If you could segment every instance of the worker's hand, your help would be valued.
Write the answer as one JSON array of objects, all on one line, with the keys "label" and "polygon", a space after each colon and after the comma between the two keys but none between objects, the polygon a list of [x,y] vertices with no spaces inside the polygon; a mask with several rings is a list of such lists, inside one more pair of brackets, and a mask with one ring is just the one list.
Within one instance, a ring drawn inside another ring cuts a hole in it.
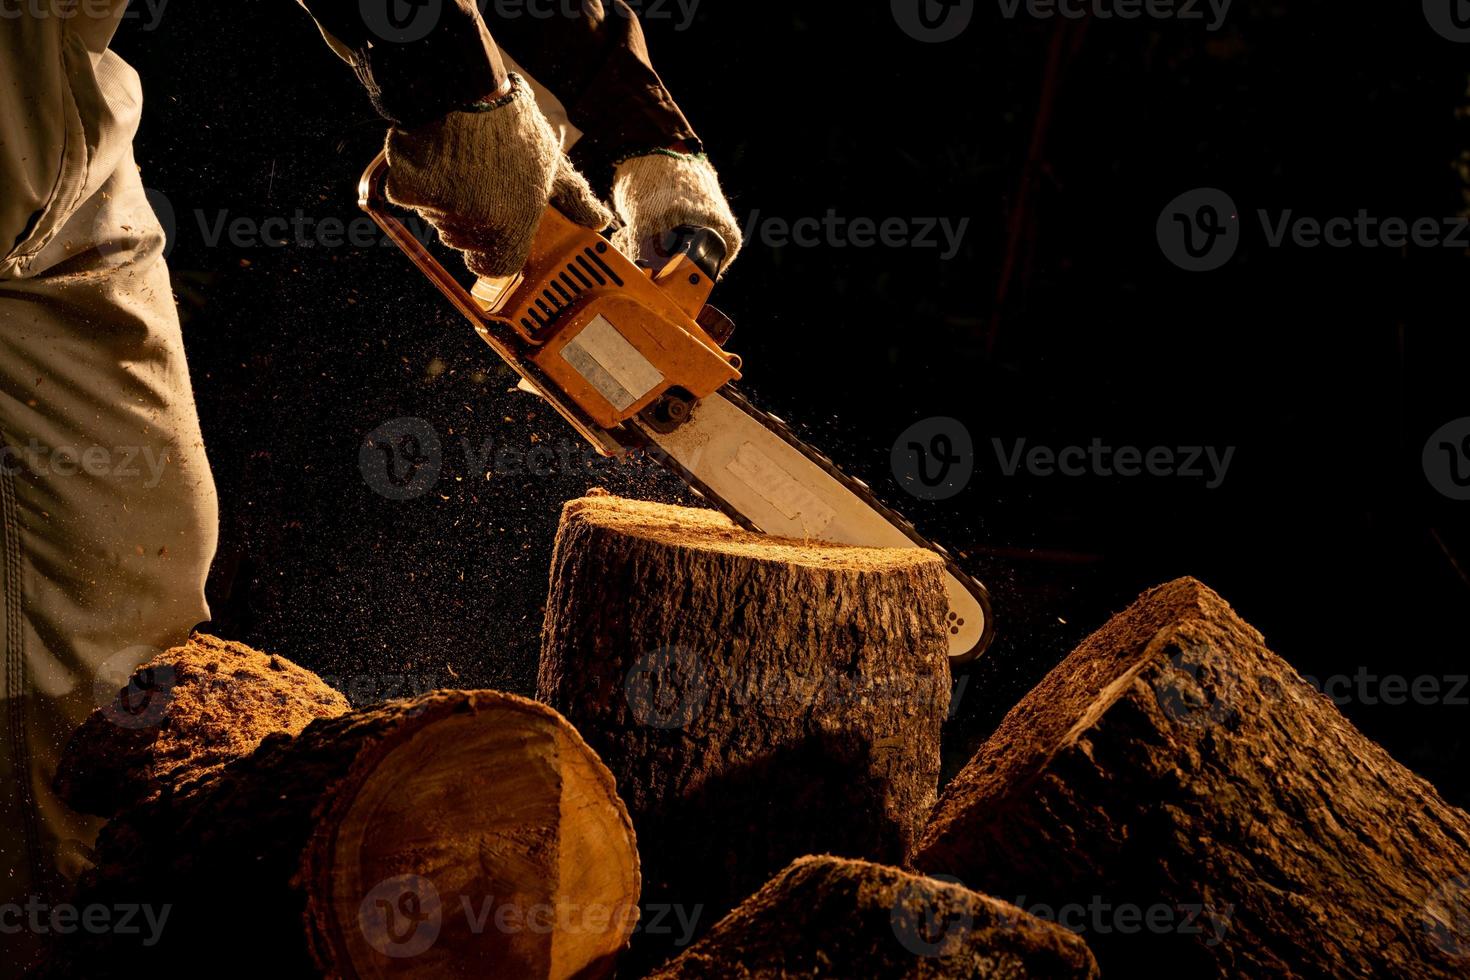
[{"label": "worker's hand", "polygon": [[570,219],[589,228],[604,229],[613,217],[568,160],[526,82],[512,73],[510,94],[408,130],[393,128],[388,134],[387,151],[390,168],[386,189],[390,201],[417,211],[436,228],[445,244],[464,252],[469,270],[482,277],[512,276],[523,268],[546,206],[551,202]]},{"label": "worker's hand", "polygon": [[705,156],[665,151],[626,160],[616,168],[613,185],[613,204],[626,226],[616,234],[615,243],[628,257],[650,263],[665,257],[664,239],[675,229],[685,225],[716,230],[726,242],[727,252],[722,269],[727,269],[740,250],[743,238],[741,230],[721,189],[716,171]]}]

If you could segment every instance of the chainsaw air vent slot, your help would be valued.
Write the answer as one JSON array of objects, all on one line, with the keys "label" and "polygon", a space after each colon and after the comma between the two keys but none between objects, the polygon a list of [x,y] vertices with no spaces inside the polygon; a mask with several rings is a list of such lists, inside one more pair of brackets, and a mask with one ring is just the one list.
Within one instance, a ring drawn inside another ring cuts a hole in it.
[{"label": "chainsaw air vent slot", "polygon": [[562,312],[584,293],[595,288],[611,285],[622,287],[625,283],[593,249],[587,248],[565,267],[529,305],[519,323],[529,333],[533,334],[553,323]]},{"label": "chainsaw air vent slot", "polygon": [[608,281],[619,287],[623,286],[624,282],[600,256],[592,248],[586,248],[578,258],[578,263],[592,275],[599,285],[606,285]]}]

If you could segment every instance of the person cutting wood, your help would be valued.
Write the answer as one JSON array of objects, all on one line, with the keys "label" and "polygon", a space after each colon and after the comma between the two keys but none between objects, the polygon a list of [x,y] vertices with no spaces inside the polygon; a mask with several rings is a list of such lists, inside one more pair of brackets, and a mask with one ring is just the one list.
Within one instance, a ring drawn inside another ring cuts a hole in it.
[{"label": "person cutting wood", "polygon": [[[203,587],[217,541],[218,502],[198,420],[163,252],[164,234],[148,205],[131,149],[143,103],[138,75],[109,47],[128,0],[77,5],[58,0],[8,9],[0,36],[0,417],[0,560],[4,727],[0,751],[0,977],[23,971],[44,931],[27,925],[65,897],[65,882],[85,868],[97,823],[65,809],[50,790],[56,761],[67,736],[97,704],[96,691],[210,618]],[[479,276],[505,275],[520,270],[548,202],[585,227],[603,229],[620,217],[616,243],[632,257],[653,261],[662,235],[683,224],[712,228],[726,240],[726,268],[741,246],[741,233],[700,142],[652,66],[638,20],[623,0],[592,0],[539,17],[522,8],[482,14],[473,0],[301,0],[333,50],[353,68],[388,127],[389,196],[423,215]],[[611,209],[596,197],[584,172],[611,186]]]}]

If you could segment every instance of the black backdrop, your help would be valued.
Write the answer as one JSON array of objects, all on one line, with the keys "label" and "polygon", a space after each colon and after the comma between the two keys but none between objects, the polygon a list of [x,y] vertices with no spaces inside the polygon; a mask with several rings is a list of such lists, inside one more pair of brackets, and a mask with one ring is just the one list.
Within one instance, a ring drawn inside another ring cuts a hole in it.
[{"label": "black backdrop", "polygon": [[[967,560],[995,591],[1003,635],[992,655],[968,673],[949,741],[950,770],[1073,644],[1146,586],[1186,573],[1209,582],[1306,674],[1469,675],[1470,549],[1465,507],[1431,488],[1419,456],[1431,431],[1469,413],[1464,248],[1269,248],[1254,212],[1444,219],[1462,210],[1468,47],[1439,37],[1414,3],[1349,14],[1340,3],[1237,0],[1219,32],[1191,22],[1008,19],[984,1],[958,40],[926,44],[903,32],[888,4],[702,2],[689,23],[649,15],[646,29],[661,71],[708,143],[741,217],[970,218],[962,249],[795,247],[754,240],[717,297],[736,320],[751,392]],[[290,656],[330,676],[361,701],[439,685],[485,685],[532,692],[546,573],[559,503],[594,485],[676,501],[680,487],[643,467],[558,462],[527,474],[517,463],[532,446],[572,445],[569,430],[511,386],[483,346],[394,249],[335,243],[330,223],[266,246],[251,231],[270,217],[353,220],[356,178],[382,134],[353,79],[290,0],[238,0],[231,4],[179,2],[125,24],[115,45],[141,72],[148,98],[137,153],[146,181],[174,210],[173,270],[200,408],[223,503],[222,544],[211,586],[217,631]],[[1218,489],[1195,479],[1005,475],[991,441],[1033,445],[1234,446],[1232,464]],[[1470,803],[1470,703],[1381,704],[1371,684],[1343,710],[1461,805]],[[1239,206],[1244,235],[1236,257],[1218,272],[1188,273],[1169,264],[1155,240],[1155,220],[1174,196],[1202,185],[1225,189]],[[892,477],[889,449],[909,424],[938,415],[958,419],[975,444],[977,473],[960,495],[942,502],[911,499]],[[443,446],[439,480],[411,501],[377,494],[359,466],[366,434],[405,417],[425,419]],[[492,478],[465,458],[464,441],[506,449]],[[242,224],[212,243],[220,215]]]}]

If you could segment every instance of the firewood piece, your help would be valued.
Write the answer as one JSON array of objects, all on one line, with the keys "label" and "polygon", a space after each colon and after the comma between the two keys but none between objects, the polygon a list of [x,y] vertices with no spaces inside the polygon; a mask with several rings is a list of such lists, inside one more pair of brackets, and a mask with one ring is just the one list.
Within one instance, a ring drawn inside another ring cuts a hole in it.
[{"label": "firewood piece", "polygon": [[713,927],[705,938],[650,976],[649,980],[704,980],[708,978],[873,978],[877,980],[959,977],[988,978],[1096,978],[1096,961],[1081,938],[1066,929],[1034,917],[1013,906],[956,885],[867,862],[822,856],[800,858]]},{"label": "firewood piece", "polygon": [[607,770],[566,721],[545,705],[503,693],[444,691],[315,722],[295,738],[272,736],[251,756],[228,766],[216,776],[122,814],[105,828],[99,843],[99,864],[77,900],[81,904],[143,903],[172,910],[160,941],[152,946],[118,937],[70,942],[52,959],[50,976],[186,976],[210,962],[227,963],[231,974],[272,976],[565,978],[605,976],[637,922],[638,860],[631,824]]},{"label": "firewood piece", "polygon": [[1088,931],[1087,938],[1107,975],[1254,976],[1465,976],[1470,964],[1470,818],[1363,735],[1288,665],[1215,593],[1194,579],[1181,579],[1150,591],[1083,643],[1014,709],[945,792],[913,860],[925,872],[956,875],[970,887],[1059,908],[1071,903],[1156,913],[1152,927]]},{"label": "firewood piece", "polygon": [[109,706],[94,710],[68,740],[53,784],[61,799],[80,812],[108,817],[172,788],[218,771],[227,763],[250,754],[269,733],[297,734],[315,719],[339,716],[351,709],[346,699],[313,673],[281,657],[261,653],[241,644],[197,633],[183,645],[169,649],[135,670]]},{"label": "firewood piece", "polygon": [[538,687],[539,697],[567,715],[613,770],[643,844],[645,899],[703,906],[709,923],[798,856],[818,852],[900,862],[937,796],[940,732],[950,698],[942,560],[923,550],[850,548],[770,538],[739,529],[717,512],[634,501],[603,495],[572,501],[565,507],[554,554]]}]

